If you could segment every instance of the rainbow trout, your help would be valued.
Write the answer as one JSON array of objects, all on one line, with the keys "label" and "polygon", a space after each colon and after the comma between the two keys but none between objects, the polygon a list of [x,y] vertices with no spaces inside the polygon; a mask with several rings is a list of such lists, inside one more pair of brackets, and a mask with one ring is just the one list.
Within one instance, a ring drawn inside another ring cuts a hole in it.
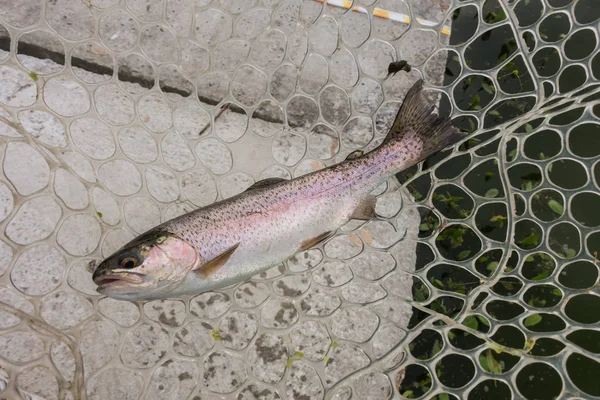
[{"label": "rainbow trout", "polygon": [[98,286],[97,291],[115,299],[133,300],[170,298],[212,290],[240,282],[326,240],[340,227],[351,219],[367,220],[373,216],[376,198],[369,193],[390,177],[463,138],[463,134],[451,125],[449,119],[438,117],[422,97],[422,80],[418,80],[408,92],[387,137],[379,147],[365,154],[354,152],[344,162],[291,180],[269,179],[258,182],[246,191],[234,197],[191,212],[161,224],[136,238],[99,264],[93,275],[93,280]]}]

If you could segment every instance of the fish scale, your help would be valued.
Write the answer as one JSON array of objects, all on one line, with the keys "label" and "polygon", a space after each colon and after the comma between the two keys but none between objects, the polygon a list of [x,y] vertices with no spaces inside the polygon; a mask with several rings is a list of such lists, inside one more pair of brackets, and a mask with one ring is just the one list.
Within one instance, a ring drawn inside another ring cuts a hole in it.
[{"label": "fish scale", "polygon": [[132,241],[103,262],[94,273],[94,280],[100,285],[98,291],[118,299],[132,300],[175,297],[212,290],[245,280],[326,239],[351,218],[368,219],[374,215],[375,202],[371,192],[390,177],[463,138],[463,134],[451,126],[449,120],[432,114],[433,108],[425,102],[422,96],[422,81],[418,81],[408,92],[387,137],[379,147],[366,154],[353,153],[342,163],[290,180],[259,182],[244,193],[167,221]]}]

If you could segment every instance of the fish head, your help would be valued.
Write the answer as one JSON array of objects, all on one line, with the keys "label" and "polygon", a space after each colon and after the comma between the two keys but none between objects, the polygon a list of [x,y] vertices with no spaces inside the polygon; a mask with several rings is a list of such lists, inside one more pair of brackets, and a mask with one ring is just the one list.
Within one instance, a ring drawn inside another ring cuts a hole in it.
[{"label": "fish head", "polygon": [[200,258],[195,247],[182,238],[167,232],[152,232],[140,236],[129,243],[99,264],[93,274],[92,280],[98,285],[97,291],[114,299],[131,301],[160,298],[170,290],[182,283],[187,273],[200,262]]}]

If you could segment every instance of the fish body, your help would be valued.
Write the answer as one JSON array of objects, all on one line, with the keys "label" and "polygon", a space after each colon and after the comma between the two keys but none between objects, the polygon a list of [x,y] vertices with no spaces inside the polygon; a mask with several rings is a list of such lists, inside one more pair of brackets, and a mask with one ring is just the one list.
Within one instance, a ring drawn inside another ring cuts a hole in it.
[{"label": "fish body", "polygon": [[287,182],[283,182],[245,192],[230,201],[221,202],[192,212],[163,224],[161,228],[176,235],[195,246],[203,259],[212,260],[233,246],[239,245],[225,264],[211,274],[208,281],[198,274],[190,274],[185,284],[174,290],[172,294],[177,295],[197,292],[199,287],[205,290],[215,289],[247,278],[286,260],[300,250],[304,241],[335,231],[349,220],[362,201],[388,176],[387,171],[391,169],[384,154],[370,152],[368,157],[362,157],[339,164],[334,168],[324,169]]},{"label": "fish body", "polygon": [[426,104],[421,95],[422,81],[418,81],[408,93],[387,138],[377,149],[365,154],[353,153],[345,162],[290,180],[260,182],[246,191],[234,197],[191,212],[161,224],[135,239],[101,263],[94,273],[93,279],[99,286],[98,291],[114,298],[128,300],[167,298],[213,290],[239,282],[276,265],[326,239],[350,219],[368,219],[374,215],[375,198],[369,194],[388,178],[461,139],[463,135],[449,124],[449,120],[432,115],[433,107]]}]

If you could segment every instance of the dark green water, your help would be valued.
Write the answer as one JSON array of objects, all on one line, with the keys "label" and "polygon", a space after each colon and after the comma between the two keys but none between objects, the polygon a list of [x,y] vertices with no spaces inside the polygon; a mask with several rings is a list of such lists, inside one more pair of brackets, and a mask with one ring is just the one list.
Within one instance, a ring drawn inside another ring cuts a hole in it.
[{"label": "dark green water", "polygon": [[[523,300],[539,312],[523,320],[527,329],[552,336],[564,329],[568,323],[558,316],[545,311],[562,304],[565,293],[546,279],[560,269],[559,282],[568,288],[587,289],[597,282],[599,270],[591,261],[567,261],[582,251],[583,241],[574,225],[563,223],[546,233],[534,220],[519,218],[524,206],[523,197],[515,197],[517,215],[509,215],[497,163],[490,161],[480,165],[466,176],[465,184],[471,191],[486,197],[505,199],[494,203],[487,202],[477,210],[465,189],[451,183],[439,186],[431,194],[435,210],[425,207],[421,209],[421,238],[430,237],[439,231],[439,213],[448,218],[464,219],[476,212],[475,221],[482,240],[507,241],[507,225],[516,220],[514,243],[523,250],[535,249],[547,235],[550,249],[565,259],[558,262],[545,254],[534,252],[521,261],[516,252],[511,255],[503,277],[490,290],[506,299],[522,291],[527,281]],[[533,92],[535,75],[517,52],[517,39],[509,26],[492,27],[507,19],[497,0],[486,0],[480,15],[476,7],[468,3],[454,12],[450,45],[459,45],[468,41],[474,34],[479,24],[486,23],[492,28],[472,42],[465,52],[465,63],[475,70],[488,70],[510,60],[498,73],[498,84],[504,92],[517,95]],[[588,29],[569,36],[573,26],[560,8],[540,22],[541,0],[524,0],[514,9],[521,27],[539,25],[540,35],[547,42],[565,43],[563,52],[572,59],[584,59],[598,46],[595,33]],[[452,222],[439,233],[435,243],[443,257],[458,265],[472,265],[482,276],[491,276],[502,256],[502,250],[490,250],[473,259],[483,245],[468,225]],[[556,130],[542,130],[526,140],[523,151],[528,158],[543,161],[557,155],[565,145],[577,156],[592,157],[600,155],[600,125],[591,123],[581,125],[572,131],[566,144]],[[534,363],[520,370],[516,382],[522,395],[534,399],[554,399],[564,388],[558,371],[542,363]],[[492,81],[481,75],[473,74],[459,82],[452,94],[458,108],[463,112],[477,113],[491,103],[497,90]],[[482,125],[473,117],[457,117],[453,121],[456,126],[469,133],[482,128],[490,129],[529,111],[536,104],[533,96],[518,100],[506,101],[481,115]],[[465,295],[480,286],[479,278],[464,269],[449,264],[436,266],[428,271],[427,278],[438,289]],[[572,381],[587,394],[600,395],[599,364],[581,355],[567,357],[566,368]],[[455,356],[438,361],[435,373],[444,385],[457,388],[465,385],[474,373],[472,363],[463,357]],[[536,193],[530,204],[530,211],[542,221],[553,221],[568,211],[560,191],[548,189]],[[548,174],[552,182],[566,189],[574,189],[584,184],[588,172],[576,161],[559,160],[549,165]],[[429,301],[427,307],[437,312],[453,317],[465,306],[463,300],[450,296],[441,296],[431,301],[428,288],[415,277],[412,296],[419,301]],[[448,179],[457,176],[470,164],[470,156],[442,152],[425,161],[424,171],[445,161],[444,168],[436,171],[437,178]],[[582,323],[593,323],[600,313],[598,297],[581,295],[568,302],[565,311],[569,318]],[[542,182],[543,173],[535,163],[525,163],[508,169],[509,185],[524,190],[534,190]],[[598,196],[582,194],[575,197],[570,207],[574,219],[585,226],[599,226]],[[521,368],[519,357],[489,350],[479,353],[479,364],[485,371],[499,374]],[[435,356],[444,341],[440,333],[425,329],[408,347],[415,358],[427,360]],[[431,377],[425,368],[414,365],[409,367],[400,391],[416,398],[426,393],[431,384]],[[561,55],[549,46],[537,45],[532,65],[540,76],[551,76],[561,69]],[[555,89],[542,85],[546,98],[555,92],[582,91],[586,75],[583,69],[568,67],[563,70]],[[514,301],[494,300],[486,305],[486,311],[498,321],[510,320],[524,313],[525,309]],[[527,332],[505,324],[490,339],[505,346],[522,349],[527,346]],[[485,386],[478,385],[468,398],[509,399],[520,396],[499,380]],[[426,200],[431,192],[431,179],[427,174],[410,181],[416,170],[412,169],[399,176],[418,201]],[[483,156],[498,152],[500,139],[490,140],[498,131],[477,135],[461,146],[460,151],[476,147],[475,153]],[[472,350],[482,345],[483,341],[459,329],[453,329],[445,341],[457,349]],[[583,329],[570,334],[567,339],[578,346],[598,354],[599,332]],[[580,23],[590,23],[600,18],[600,3],[589,0],[579,0],[574,14]],[[543,357],[559,353],[565,346],[561,340],[549,337],[537,340],[529,354]],[[462,323],[483,333],[490,331],[490,322],[476,308]],[[455,55],[447,59],[445,85],[454,83],[460,74],[460,63]],[[584,106],[553,117],[550,124],[567,125],[581,117]],[[418,270],[433,262],[433,253],[426,244],[418,244]],[[585,238],[587,249],[600,252],[600,233]],[[415,327],[430,315],[415,309],[409,328]],[[548,6],[569,8],[572,0],[547,0]],[[541,119],[520,127],[517,132],[527,133],[539,127]],[[505,152],[509,162],[516,153],[515,142],[509,142]],[[600,56],[591,62],[593,76],[600,77]],[[439,113],[450,114],[450,104],[443,96]],[[527,34],[522,36],[530,50],[534,48],[534,36]],[[592,178],[599,184],[600,162]],[[450,393],[433,397],[441,400],[454,398]],[[480,293],[475,306],[485,299],[488,294]],[[517,268],[526,281],[511,272]]]}]

